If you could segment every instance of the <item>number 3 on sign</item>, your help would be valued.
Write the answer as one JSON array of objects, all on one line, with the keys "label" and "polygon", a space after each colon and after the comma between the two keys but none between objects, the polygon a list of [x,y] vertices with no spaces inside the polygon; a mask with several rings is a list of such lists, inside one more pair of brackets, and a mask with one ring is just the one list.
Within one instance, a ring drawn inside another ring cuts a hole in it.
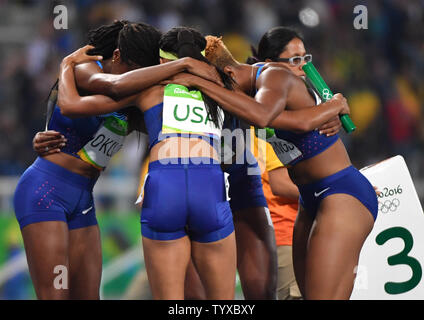
[{"label": "number 3 on sign", "polygon": [[421,280],[422,276],[422,269],[418,260],[408,255],[413,246],[413,238],[411,234],[407,229],[400,227],[394,227],[382,231],[376,238],[376,242],[378,245],[382,245],[392,238],[401,238],[405,245],[403,250],[398,254],[388,257],[387,261],[389,265],[408,265],[412,271],[412,277],[408,281],[402,282],[387,282],[384,287],[386,292],[389,294],[399,294],[407,292],[415,288]]}]

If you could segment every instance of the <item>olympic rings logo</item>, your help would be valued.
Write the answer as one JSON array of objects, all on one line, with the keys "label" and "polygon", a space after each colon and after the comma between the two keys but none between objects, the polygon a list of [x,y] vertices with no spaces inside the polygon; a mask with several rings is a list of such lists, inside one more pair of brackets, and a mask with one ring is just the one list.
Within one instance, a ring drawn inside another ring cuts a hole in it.
[{"label": "olympic rings logo", "polygon": [[379,211],[383,212],[381,213],[395,212],[400,205],[400,200],[396,198],[392,199],[394,200],[386,200],[383,202],[378,202],[379,207]]},{"label": "olympic rings logo", "polygon": [[324,90],[323,88],[322,95],[325,100],[328,100],[332,98],[332,94],[330,93],[329,89],[325,88]]}]

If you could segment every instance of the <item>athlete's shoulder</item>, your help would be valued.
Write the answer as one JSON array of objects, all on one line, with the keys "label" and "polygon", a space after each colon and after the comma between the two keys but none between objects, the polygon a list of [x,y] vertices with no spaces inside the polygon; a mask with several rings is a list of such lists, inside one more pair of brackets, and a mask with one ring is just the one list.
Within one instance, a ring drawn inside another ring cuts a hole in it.
[{"label": "athlete's shoulder", "polygon": [[162,102],[163,102],[164,85],[154,85],[144,90],[138,95],[137,100],[137,105],[144,111]]},{"label": "athlete's shoulder", "polygon": [[263,64],[263,70],[260,75],[258,79],[258,81],[272,81],[270,82],[277,81],[292,81],[297,78],[288,68],[284,66],[279,63],[271,62]]},{"label": "athlete's shoulder", "polygon": [[267,63],[263,64],[264,71],[266,70],[270,71],[279,72],[283,74],[287,74],[293,76],[293,73],[290,71],[291,70],[282,64],[277,62],[265,62]]},{"label": "athlete's shoulder", "polygon": [[163,97],[164,87],[163,85],[154,85],[150,87],[146,89],[145,89],[141,92],[141,96],[148,97],[157,96],[162,98]]},{"label": "athlete's shoulder", "polygon": [[76,65],[75,68],[75,72],[91,72],[96,73],[103,72],[103,67],[101,63],[102,62],[94,61],[87,61],[89,62],[84,62]]},{"label": "athlete's shoulder", "polygon": [[78,89],[83,90],[83,92],[90,92],[91,87],[90,80],[94,74],[104,73],[101,67],[94,61],[89,61],[91,62],[86,62],[76,65],[74,69],[75,77],[75,79]]}]

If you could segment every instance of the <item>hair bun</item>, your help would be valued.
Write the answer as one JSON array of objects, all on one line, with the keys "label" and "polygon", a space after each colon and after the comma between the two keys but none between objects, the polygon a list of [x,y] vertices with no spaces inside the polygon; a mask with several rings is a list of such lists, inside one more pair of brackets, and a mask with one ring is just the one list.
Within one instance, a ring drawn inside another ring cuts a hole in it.
[{"label": "hair bun", "polygon": [[195,40],[193,34],[188,30],[182,30],[178,32],[177,41],[178,39],[178,48],[182,47],[184,45],[195,45]]},{"label": "hair bun", "polygon": [[116,20],[118,19],[114,20],[114,24],[121,26],[119,27],[124,27],[129,24],[131,23],[127,20]]},{"label": "hair bun", "polygon": [[253,56],[249,56],[246,61],[246,64],[248,64],[252,65],[258,62],[260,62],[260,61],[257,57]]}]

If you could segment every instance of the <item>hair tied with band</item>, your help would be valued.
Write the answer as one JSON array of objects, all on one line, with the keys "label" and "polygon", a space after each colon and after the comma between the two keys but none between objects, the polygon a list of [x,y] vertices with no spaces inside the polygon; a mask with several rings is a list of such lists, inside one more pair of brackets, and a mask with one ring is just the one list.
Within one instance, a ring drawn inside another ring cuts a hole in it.
[{"label": "hair tied with band", "polygon": [[114,22],[114,24],[118,24],[122,27],[124,27],[128,25],[129,24],[131,23],[127,20],[121,20],[115,19]]},{"label": "hair tied with band", "polygon": [[194,37],[192,33],[188,30],[180,30],[178,33],[177,39],[178,43],[178,49],[185,45],[189,45],[196,46]]},{"label": "hair tied with band", "polygon": [[260,60],[257,56],[258,56],[256,48],[252,45],[249,47],[251,48],[252,56],[249,56],[246,61],[246,63],[251,65],[254,64],[261,61]]}]

